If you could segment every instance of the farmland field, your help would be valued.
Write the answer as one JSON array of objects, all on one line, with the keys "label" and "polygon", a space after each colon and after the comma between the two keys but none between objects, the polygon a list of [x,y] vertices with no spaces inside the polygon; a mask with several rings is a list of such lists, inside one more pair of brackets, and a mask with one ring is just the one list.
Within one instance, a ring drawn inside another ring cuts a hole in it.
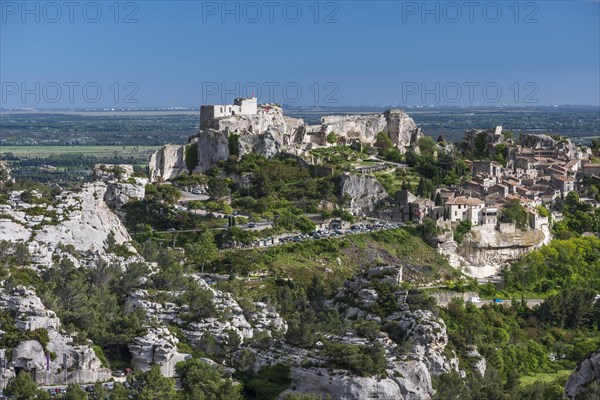
[{"label": "farmland field", "polygon": [[4,157],[11,152],[14,157],[33,158],[45,158],[51,155],[79,154],[103,157],[118,155],[123,156],[132,156],[147,159],[151,153],[161,146],[0,146],[0,155]]}]

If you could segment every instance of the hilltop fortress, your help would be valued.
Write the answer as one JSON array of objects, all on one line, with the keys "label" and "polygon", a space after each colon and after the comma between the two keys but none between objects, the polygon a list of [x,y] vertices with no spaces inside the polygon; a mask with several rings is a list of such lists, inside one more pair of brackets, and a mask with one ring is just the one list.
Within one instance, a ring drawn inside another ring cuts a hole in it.
[{"label": "hilltop fortress", "polygon": [[169,180],[183,173],[196,172],[204,172],[213,167],[219,160],[227,160],[231,155],[240,156],[253,152],[270,157],[282,152],[290,153],[301,157],[311,149],[339,144],[360,143],[366,145],[374,145],[378,132],[386,132],[394,145],[402,151],[416,143],[422,132],[410,116],[402,110],[391,109],[379,114],[330,116],[322,117],[320,125],[307,125],[301,118],[292,118],[284,116],[281,106],[274,104],[258,104],[256,98],[237,98],[232,105],[203,105],[200,110],[200,129],[196,134],[190,137],[188,145],[166,145],[151,156],[149,167],[151,181]]}]

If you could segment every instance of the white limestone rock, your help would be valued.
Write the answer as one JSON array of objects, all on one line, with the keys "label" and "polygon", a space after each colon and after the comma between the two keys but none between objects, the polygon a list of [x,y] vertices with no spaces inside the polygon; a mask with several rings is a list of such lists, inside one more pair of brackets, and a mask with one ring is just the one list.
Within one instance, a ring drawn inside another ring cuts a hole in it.
[{"label": "white limestone rock", "polygon": [[[0,289],[0,309],[13,311],[16,315],[15,324],[17,328],[25,330],[45,329],[48,333],[49,341],[46,348],[47,354],[39,342],[35,340],[24,341],[18,344],[12,351],[11,361],[7,363],[7,368],[0,371],[0,387],[5,386],[9,379],[14,376],[15,368],[36,369],[36,383],[47,385],[78,383],[91,383],[111,379],[111,372],[107,368],[103,368],[101,362],[96,355],[90,344],[76,346],[72,344],[74,338],[60,331],[60,321],[52,311],[45,308],[36,293],[22,286],[18,286],[9,293]],[[6,351],[0,353],[0,358],[6,361]],[[0,365],[4,364],[0,359]]]},{"label": "white limestone rock", "polygon": [[146,371],[150,369],[153,364],[158,364],[163,375],[169,377],[175,376],[175,365],[179,362],[191,358],[191,354],[181,353],[177,350],[178,339],[172,335],[170,331],[165,327],[152,327],[144,336],[135,338],[133,342],[128,345],[129,350],[132,356],[132,364],[135,369]]},{"label": "white limestone rock", "polygon": [[149,163],[149,176],[151,182],[166,181],[174,178],[184,172],[188,171],[185,161],[185,145],[177,145],[167,144],[151,155]]},{"label": "white limestone rock", "polygon": [[389,196],[384,187],[379,183],[375,177],[366,175],[352,175],[348,173],[344,173],[341,178],[340,185],[342,194],[350,196],[350,208],[353,213],[358,214],[369,213],[375,210],[378,204]]}]

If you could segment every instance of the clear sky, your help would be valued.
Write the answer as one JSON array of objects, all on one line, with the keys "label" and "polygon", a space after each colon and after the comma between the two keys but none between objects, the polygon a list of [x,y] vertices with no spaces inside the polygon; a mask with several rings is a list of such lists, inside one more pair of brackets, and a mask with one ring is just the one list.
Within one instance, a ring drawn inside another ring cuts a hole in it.
[{"label": "clear sky", "polygon": [[300,105],[502,105],[600,104],[600,1],[458,1],[368,1],[313,1],[199,2],[189,1],[85,2],[1,2],[0,55],[1,107],[195,107],[205,103],[219,103],[255,93],[261,103],[270,101]]}]

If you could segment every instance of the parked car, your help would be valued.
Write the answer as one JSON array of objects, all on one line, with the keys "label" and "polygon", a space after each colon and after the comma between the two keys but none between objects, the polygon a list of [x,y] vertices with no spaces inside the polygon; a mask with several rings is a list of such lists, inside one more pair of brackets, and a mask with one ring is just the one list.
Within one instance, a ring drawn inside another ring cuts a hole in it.
[{"label": "parked car", "polygon": [[113,371],[112,374],[113,377],[123,377],[125,376],[125,372],[123,371],[117,370],[119,371]]}]

